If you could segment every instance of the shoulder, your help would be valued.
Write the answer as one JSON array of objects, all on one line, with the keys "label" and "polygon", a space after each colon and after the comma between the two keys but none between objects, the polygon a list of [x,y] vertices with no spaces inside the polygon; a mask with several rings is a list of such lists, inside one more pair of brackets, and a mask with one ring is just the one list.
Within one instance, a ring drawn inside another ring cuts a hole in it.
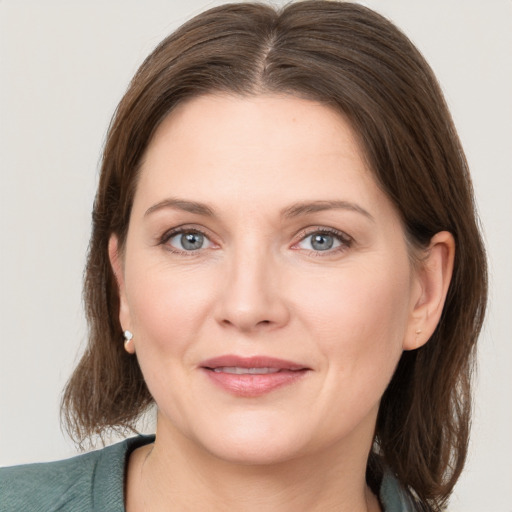
[{"label": "shoulder", "polygon": [[97,451],[84,455],[61,461],[37,464],[31,464],[0,469],[0,511],[45,510],[70,510],[74,507],[78,510],[92,510],[90,503],[91,497],[87,490],[91,488],[95,467],[100,456]]},{"label": "shoulder", "polygon": [[153,441],[152,436],[141,436],[136,438],[129,439],[106,448],[61,461],[37,464],[31,464],[0,469],[0,512],[37,511],[83,512],[95,510],[124,511],[124,499],[123,490],[126,459],[131,451],[137,447]]},{"label": "shoulder", "polygon": [[396,478],[389,469],[386,469],[383,475],[379,493],[379,498],[385,512],[414,512],[418,510],[411,497],[402,487]]}]

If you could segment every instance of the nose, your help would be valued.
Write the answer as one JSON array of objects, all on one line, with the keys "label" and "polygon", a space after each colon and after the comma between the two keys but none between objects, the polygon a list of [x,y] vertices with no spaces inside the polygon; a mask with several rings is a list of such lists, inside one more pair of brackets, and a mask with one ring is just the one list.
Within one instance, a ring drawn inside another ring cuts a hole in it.
[{"label": "nose", "polygon": [[253,251],[241,251],[232,255],[226,263],[220,284],[221,289],[216,307],[216,313],[217,321],[224,327],[229,327],[247,333],[273,330],[286,325],[290,317],[290,313],[282,283],[282,272],[275,258],[267,248]]}]

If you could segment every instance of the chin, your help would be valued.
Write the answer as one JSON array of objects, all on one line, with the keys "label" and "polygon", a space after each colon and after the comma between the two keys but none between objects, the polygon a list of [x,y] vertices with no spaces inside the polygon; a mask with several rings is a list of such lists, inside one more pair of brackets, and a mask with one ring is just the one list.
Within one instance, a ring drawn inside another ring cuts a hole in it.
[{"label": "chin", "polygon": [[307,451],[307,442],[303,433],[294,428],[290,429],[273,427],[259,423],[253,423],[250,428],[234,428],[226,429],[220,432],[217,428],[215,432],[210,431],[195,440],[200,444],[211,454],[217,458],[233,464],[248,465],[267,465],[278,464],[299,457]]},{"label": "chin", "polygon": [[215,457],[229,463],[233,464],[251,466],[264,466],[280,464],[298,457],[301,455],[301,451],[296,448],[289,445],[284,446],[273,443],[269,446],[266,442],[263,446],[262,443],[238,443],[234,442],[224,449],[221,447],[216,447],[209,452]]}]

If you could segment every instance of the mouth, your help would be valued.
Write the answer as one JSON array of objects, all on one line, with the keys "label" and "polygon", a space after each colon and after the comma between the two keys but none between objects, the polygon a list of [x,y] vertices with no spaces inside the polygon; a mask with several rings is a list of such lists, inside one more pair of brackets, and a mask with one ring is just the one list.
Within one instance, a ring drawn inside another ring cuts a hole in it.
[{"label": "mouth", "polygon": [[306,375],[312,369],[299,363],[263,356],[259,356],[246,358],[233,355],[226,355],[204,361],[199,365],[201,370],[207,375],[212,383],[231,394],[243,397],[255,397],[263,395],[282,387],[295,383]]},{"label": "mouth", "polygon": [[245,368],[239,367],[233,366],[235,367],[220,367],[212,368],[213,371],[217,373],[225,373],[241,375],[246,374],[259,374],[263,375],[264,374],[277,373],[281,371],[281,369],[264,367],[262,368],[257,367],[249,368]]}]

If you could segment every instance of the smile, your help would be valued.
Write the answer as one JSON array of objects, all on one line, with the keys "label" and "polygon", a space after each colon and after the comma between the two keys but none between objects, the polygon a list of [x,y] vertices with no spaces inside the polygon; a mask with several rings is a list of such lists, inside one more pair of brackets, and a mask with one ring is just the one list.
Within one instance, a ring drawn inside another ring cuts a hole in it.
[{"label": "smile", "polygon": [[275,368],[252,368],[230,367],[220,367],[212,369],[214,372],[221,373],[238,374],[236,375],[249,374],[263,374],[276,373],[282,370]]},{"label": "smile", "polygon": [[242,397],[257,397],[296,382],[306,375],[310,371],[309,367],[289,361],[261,356],[247,358],[231,355],[227,355],[201,362],[200,368],[214,384],[230,394]]}]

